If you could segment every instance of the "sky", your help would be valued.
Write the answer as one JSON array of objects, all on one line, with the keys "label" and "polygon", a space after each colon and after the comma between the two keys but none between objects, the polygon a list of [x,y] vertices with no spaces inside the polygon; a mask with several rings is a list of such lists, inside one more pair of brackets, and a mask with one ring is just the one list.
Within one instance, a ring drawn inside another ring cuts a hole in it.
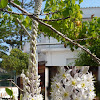
[{"label": "sky", "polygon": [[[100,0],[83,0],[83,1],[80,6],[83,8],[84,7],[100,7]],[[43,10],[45,6],[45,2],[46,4],[45,0],[42,4],[42,8],[41,9]],[[42,15],[41,18],[44,18]],[[13,10],[16,11],[16,9]],[[28,0],[26,0],[26,1],[27,1]]]},{"label": "sky", "polygon": [[[83,8],[86,7],[84,8],[89,7],[100,7],[100,0],[82,0],[84,1],[80,4],[81,8]],[[45,5],[46,2],[43,2],[42,7],[42,11],[44,9]],[[44,16],[40,16],[40,18],[44,18]]]},{"label": "sky", "polygon": [[100,7],[100,0],[83,0],[83,1],[80,6],[83,7]]},{"label": "sky", "polygon": [[[82,4],[81,2],[81,7],[100,7],[100,0],[83,0]],[[42,6],[42,10],[45,6],[45,1]]]}]

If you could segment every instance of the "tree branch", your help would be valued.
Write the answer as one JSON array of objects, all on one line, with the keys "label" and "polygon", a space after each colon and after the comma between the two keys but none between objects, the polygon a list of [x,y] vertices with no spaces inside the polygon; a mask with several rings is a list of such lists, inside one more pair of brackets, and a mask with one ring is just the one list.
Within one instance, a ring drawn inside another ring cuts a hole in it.
[{"label": "tree branch", "polygon": [[82,41],[90,39],[93,39],[93,37],[89,37],[91,38],[87,38],[79,39],[73,40],[74,42],[77,41]]},{"label": "tree branch", "polygon": [[[0,8],[0,11],[2,11],[15,14],[20,15],[28,15],[25,13],[17,13],[5,10],[5,9]],[[40,16],[47,15],[52,14],[52,15],[60,11],[56,11],[54,12],[47,13],[41,14],[32,14],[32,13],[29,15],[35,15],[33,16],[42,15]]]},{"label": "tree branch", "polygon": [[[90,55],[94,60],[96,62],[100,65],[100,59],[95,56],[97,55],[93,55],[90,51],[90,50],[75,42],[69,38],[65,36],[65,35],[58,31],[50,25],[46,23],[42,22],[44,21],[39,20],[39,18],[33,15],[34,16],[30,16],[28,17],[32,18],[41,24],[47,27],[51,30],[56,33],[67,41],[68,41],[75,45],[79,47]],[[19,6],[13,2],[11,1],[10,3],[15,7],[22,11],[23,12],[28,14],[29,16],[29,13]]]},{"label": "tree branch", "polygon": [[3,81],[9,81],[15,85],[20,91],[25,92],[12,80],[14,79],[2,79],[4,80],[0,80],[0,82]]},{"label": "tree branch", "polygon": [[13,81],[13,79],[4,79],[0,80],[0,82],[3,81]]},{"label": "tree branch", "polygon": [[12,82],[20,91],[24,92],[24,90],[19,87],[15,82],[11,80],[11,84]]},{"label": "tree branch", "polygon": [[16,19],[17,21],[21,26],[29,37],[32,38],[32,37],[25,27],[18,18]]},{"label": "tree branch", "polygon": [[12,6],[17,8],[24,13],[26,13],[27,15],[31,14],[29,13],[18,5],[11,0],[9,0],[9,2]]},{"label": "tree branch", "polygon": [[[23,15],[32,16],[36,14],[32,14],[22,13],[18,13],[10,11],[4,10],[5,9],[0,9],[0,11],[2,11],[6,12],[10,14]],[[69,17],[56,19],[48,19],[50,20],[44,19],[40,19],[38,20],[47,21],[55,21],[64,20],[70,18],[70,15]]]},{"label": "tree branch", "polygon": [[44,19],[40,19],[38,20],[47,21],[55,21],[64,20],[70,18],[70,15],[69,17],[56,19],[50,19],[48,20]]},{"label": "tree branch", "polygon": [[[25,13],[18,13],[10,11],[3,9],[0,8],[0,11],[6,12],[10,14],[22,15],[28,15]],[[34,14],[29,14],[32,15]]]},{"label": "tree branch", "polygon": [[36,16],[38,15],[42,15],[40,16],[44,15],[48,15],[52,14],[52,15],[59,12],[60,11],[57,11],[48,13],[40,14],[32,14]]},{"label": "tree branch", "polygon": [[[6,12],[10,14],[22,15],[33,16],[34,15],[35,16],[40,14],[34,14],[28,13],[30,14],[24,13],[18,13],[10,11],[4,9],[0,9],[0,11],[2,11]],[[40,19],[38,20],[45,21],[54,21],[65,20],[69,18],[70,18],[70,16],[68,17],[56,19],[48,19],[50,20],[44,19]],[[81,18],[84,19],[92,19],[89,17],[85,17],[87,18]],[[47,16],[49,14],[48,12]],[[45,14],[44,13],[44,15],[45,15]]]},{"label": "tree branch", "polygon": [[95,56],[97,55],[93,55],[90,51],[90,50],[75,42],[69,38],[65,36],[65,35],[58,31],[50,25],[45,23],[41,21],[37,18],[34,16],[33,15],[33,19],[34,19],[41,24],[47,27],[51,30],[56,33],[67,41],[68,41],[75,45],[79,47],[90,55],[94,60],[96,62],[100,65],[100,59]]}]

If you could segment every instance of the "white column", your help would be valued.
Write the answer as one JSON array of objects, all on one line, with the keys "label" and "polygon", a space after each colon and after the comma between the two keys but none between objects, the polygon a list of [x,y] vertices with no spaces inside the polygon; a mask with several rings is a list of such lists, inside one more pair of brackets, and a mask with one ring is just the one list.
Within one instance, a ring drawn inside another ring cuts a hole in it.
[{"label": "white column", "polygon": [[98,81],[100,81],[100,66],[98,66]]},{"label": "white column", "polygon": [[49,82],[48,84],[49,80],[49,70],[46,66],[45,68],[45,100],[49,100],[47,94],[47,89]]},{"label": "white column", "polygon": [[36,68],[37,72],[36,72],[38,76],[38,51],[36,51],[36,62],[37,60],[36,66],[37,70]]}]

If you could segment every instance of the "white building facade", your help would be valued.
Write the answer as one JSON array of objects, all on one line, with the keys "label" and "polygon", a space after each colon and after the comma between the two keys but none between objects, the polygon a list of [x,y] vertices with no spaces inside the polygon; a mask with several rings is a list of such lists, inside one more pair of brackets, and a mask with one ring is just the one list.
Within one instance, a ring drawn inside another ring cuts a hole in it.
[{"label": "white building facade", "polygon": [[[55,39],[51,37],[50,38],[46,37],[45,38],[43,34],[41,34],[41,36],[38,42],[37,46],[38,62],[42,62],[42,61],[46,62],[45,65],[46,66],[47,66],[45,70],[45,76],[47,76],[49,77],[49,71],[47,67],[54,66],[74,66],[74,62],[75,60],[78,56],[79,52],[81,52],[81,50],[79,47],[76,51],[76,49],[72,52],[69,47],[66,47],[65,49],[64,44],[62,44]],[[91,7],[89,8],[81,8],[81,9],[83,12],[83,19],[84,21],[89,20],[91,20],[91,15],[94,15],[95,18],[95,16],[100,17],[100,7]],[[24,52],[29,52],[30,48],[29,50],[30,46],[29,43],[26,43],[24,47]],[[48,79],[47,77],[45,78],[47,81],[45,81],[45,87],[48,87],[48,82],[49,80]],[[98,80],[100,80],[100,69],[99,67],[98,74]],[[45,100],[48,100],[46,95],[45,98],[46,96]],[[47,91],[44,92],[47,93]]]},{"label": "white building facade", "polygon": [[[80,51],[81,49],[74,50],[73,53],[68,46],[66,49],[64,46],[64,44],[62,44],[55,39],[51,37],[50,38],[46,37],[44,37],[41,33],[41,36],[39,40],[37,45],[38,61],[44,61],[48,62],[46,64],[46,66],[61,66],[72,65],[70,64],[74,65],[74,61],[77,57],[77,55]],[[83,12],[83,20],[91,20],[91,15],[94,15],[95,18],[95,16],[100,17],[100,12],[99,14],[100,10],[100,7],[91,7],[89,8],[81,8],[81,9]],[[29,52],[30,45],[28,44],[30,43],[26,43],[24,47],[24,52]]]}]

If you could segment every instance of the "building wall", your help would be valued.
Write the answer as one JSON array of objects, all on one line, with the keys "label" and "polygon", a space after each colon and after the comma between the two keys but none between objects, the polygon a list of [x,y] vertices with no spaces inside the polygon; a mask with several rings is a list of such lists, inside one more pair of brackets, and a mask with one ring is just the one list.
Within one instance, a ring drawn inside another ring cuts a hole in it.
[{"label": "building wall", "polygon": [[[76,50],[73,52],[68,48],[70,47],[64,48],[64,44],[60,44],[60,42],[59,42],[55,39],[53,37],[47,38],[49,37],[44,37],[44,36],[42,33],[38,40],[37,49],[38,59],[39,63],[40,61],[44,61],[48,62],[46,64],[46,66],[65,66],[70,64],[68,63],[74,62],[74,61],[77,57],[79,51],[80,53],[80,49]],[[100,10],[100,7],[92,7],[88,8],[81,8],[81,9],[83,12],[83,18],[88,18],[84,20],[91,20],[91,15],[95,14],[93,15],[99,17],[100,17],[100,12],[99,14]],[[27,52],[28,54],[30,46],[29,43],[26,43],[24,47],[24,52]],[[74,65],[74,64],[75,63],[71,64]]]},{"label": "building wall", "polygon": [[[73,67],[74,63],[71,62],[74,62],[77,57],[78,53],[82,50],[80,49],[75,50],[72,52],[69,47],[65,48],[64,45],[65,44],[58,44],[61,42],[59,42],[55,39],[51,37],[50,38],[46,37],[45,37],[41,34],[40,38],[39,38],[40,40],[38,41],[37,48],[38,58],[38,62],[44,61],[46,62],[45,65],[47,67],[47,66],[51,68],[47,68],[45,70],[45,94],[46,100],[48,100],[47,97],[47,90],[49,78],[50,72],[49,74],[50,70],[51,69],[55,67],[53,66],[63,66],[72,65]],[[100,8],[82,8],[83,14],[83,18],[88,18],[84,20],[91,20],[91,15],[92,15],[100,17],[100,12],[99,14]],[[24,52],[25,52],[29,53],[29,49],[30,47],[29,43],[26,43],[24,47]],[[41,65],[40,66],[41,68]],[[42,70],[43,72],[43,69]]]},{"label": "building wall", "polygon": [[100,17],[100,7],[91,7],[87,8],[81,8],[81,9],[83,12],[83,18],[92,17],[90,16],[94,14],[95,18],[96,16],[99,17]]},{"label": "building wall", "polygon": [[77,56],[80,51],[80,49],[76,50],[72,52],[70,49],[66,48],[59,48],[55,49],[51,49],[47,50],[48,49],[44,50],[41,51],[46,53],[46,55],[45,59],[47,63],[46,62],[46,66],[63,66],[70,65],[74,65],[74,61],[77,57]]}]

